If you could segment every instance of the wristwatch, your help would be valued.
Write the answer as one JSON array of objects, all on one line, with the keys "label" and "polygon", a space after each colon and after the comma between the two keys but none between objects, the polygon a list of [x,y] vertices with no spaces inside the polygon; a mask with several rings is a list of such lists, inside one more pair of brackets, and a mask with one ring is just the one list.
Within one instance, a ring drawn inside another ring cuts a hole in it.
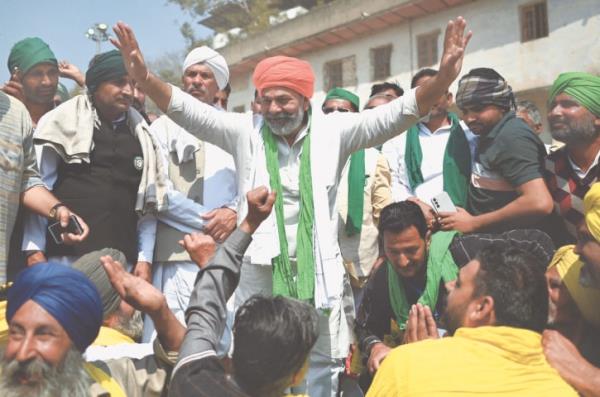
[{"label": "wristwatch", "polygon": [[49,210],[48,217],[52,219],[56,219],[56,215],[59,207],[66,207],[66,204],[60,202],[56,204]]}]

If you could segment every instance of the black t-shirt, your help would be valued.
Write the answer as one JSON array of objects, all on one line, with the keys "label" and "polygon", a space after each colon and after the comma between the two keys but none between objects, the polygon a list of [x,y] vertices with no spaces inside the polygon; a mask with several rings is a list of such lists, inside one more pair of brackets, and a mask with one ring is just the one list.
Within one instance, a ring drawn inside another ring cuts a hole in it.
[{"label": "black t-shirt", "polygon": [[[525,183],[544,176],[544,160],[546,153],[545,148],[539,137],[532,132],[530,128],[511,111],[507,113],[489,133],[480,137],[474,163],[472,180],[469,189],[467,210],[474,215],[478,215],[498,210],[516,199],[519,195],[516,189]],[[518,225],[506,223],[500,227],[485,231],[497,232],[524,227],[522,225]]]},{"label": "black t-shirt", "polygon": [[216,356],[210,356],[205,358],[194,360],[184,365],[176,371],[174,376],[170,384],[169,397],[249,397],[249,395],[243,392],[232,377],[226,374],[225,370],[219,360]]}]

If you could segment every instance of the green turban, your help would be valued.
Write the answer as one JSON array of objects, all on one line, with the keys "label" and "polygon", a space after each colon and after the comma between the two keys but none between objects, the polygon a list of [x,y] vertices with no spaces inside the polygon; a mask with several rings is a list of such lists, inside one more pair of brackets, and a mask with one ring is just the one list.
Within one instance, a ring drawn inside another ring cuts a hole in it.
[{"label": "green turban", "polygon": [[101,83],[121,78],[122,76],[127,75],[127,71],[124,65],[121,53],[117,49],[97,55],[93,58],[87,71],[85,81],[90,93],[93,93]]},{"label": "green turban", "polygon": [[325,102],[332,99],[339,99],[349,101],[358,111],[359,107],[359,97],[351,92],[347,90],[340,88],[333,88],[328,92],[324,101]]},{"label": "green turban", "polygon": [[560,74],[551,87],[549,95],[549,102],[552,102],[557,95],[563,92],[571,96],[592,113],[600,118],[600,77],[590,74],[582,72],[568,72]]},{"label": "green turban", "polygon": [[50,63],[58,66],[57,60],[54,54],[48,45],[44,41],[37,37],[30,37],[17,42],[11,49],[8,59],[8,65],[9,73],[13,75],[15,67],[24,73],[28,71],[33,67],[41,63]]},{"label": "green turban", "polygon": [[56,95],[60,96],[61,102],[63,102],[67,101],[70,97],[68,90],[65,85],[59,82],[57,88]]}]

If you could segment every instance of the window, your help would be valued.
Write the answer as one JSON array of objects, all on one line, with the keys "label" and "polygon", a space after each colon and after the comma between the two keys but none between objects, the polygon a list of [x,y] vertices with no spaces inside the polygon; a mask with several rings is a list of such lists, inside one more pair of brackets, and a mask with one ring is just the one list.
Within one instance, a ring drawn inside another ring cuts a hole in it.
[{"label": "window", "polygon": [[335,87],[343,87],[354,86],[357,84],[356,69],[356,63],[355,56],[351,56],[327,62],[324,66],[324,90],[327,91]]},{"label": "window", "polygon": [[524,42],[529,41],[548,36],[548,24],[547,5],[545,1],[535,3],[523,6],[520,9],[521,31],[521,41]]},{"label": "window", "polygon": [[370,49],[372,76],[372,80],[384,80],[391,75],[391,59],[392,45],[391,44],[384,46]]},{"label": "window", "polygon": [[246,112],[245,111],[245,107],[244,105],[241,105],[233,107],[233,112],[242,113]]},{"label": "window", "polygon": [[437,64],[438,60],[438,39],[440,34],[440,30],[428,33],[417,36],[417,50],[418,68],[421,68]]}]

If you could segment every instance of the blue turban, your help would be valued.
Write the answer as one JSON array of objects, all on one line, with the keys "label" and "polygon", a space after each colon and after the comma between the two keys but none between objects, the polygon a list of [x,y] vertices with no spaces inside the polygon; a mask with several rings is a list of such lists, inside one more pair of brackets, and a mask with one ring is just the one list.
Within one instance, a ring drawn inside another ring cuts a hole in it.
[{"label": "blue turban", "polygon": [[82,272],[60,264],[51,263],[39,264],[22,271],[18,276],[8,292],[6,317],[9,323],[20,307],[29,300],[32,300],[41,306],[61,324],[78,350],[82,352],[96,339],[103,320],[102,302],[99,293],[94,285]]}]

